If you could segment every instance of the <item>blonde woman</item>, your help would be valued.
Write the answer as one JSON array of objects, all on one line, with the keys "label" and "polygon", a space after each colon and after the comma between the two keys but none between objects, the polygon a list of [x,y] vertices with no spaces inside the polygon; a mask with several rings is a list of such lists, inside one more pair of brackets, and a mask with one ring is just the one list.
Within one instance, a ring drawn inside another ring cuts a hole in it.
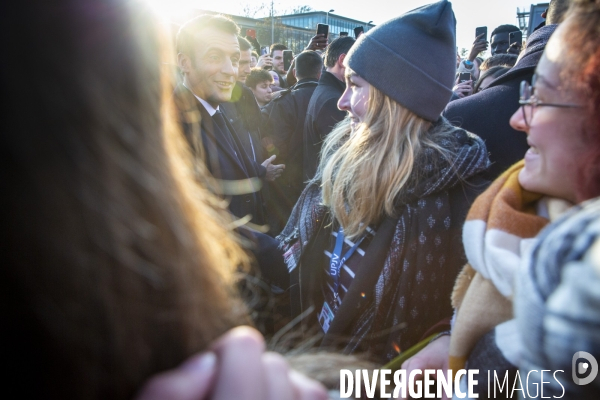
[{"label": "blonde woman", "polygon": [[[474,197],[486,185],[476,175],[488,166],[487,152],[481,139],[448,125],[440,116],[451,95],[455,69],[455,18],[450,3],[442,1],[415,10],[383,24],[361,36],[345,60],[347,87],[338,104],[340,109],[348,111],[350,116],[329,135],[324,145],[318,175],[308,186],[296,205],[288,224],[280,236],[292,282],[290,293],[293,314],[305,313],[303,328],[318,324],[323,336],[321,347],[341,347],[345,352],[368,351],[373,358],[385,362],[430,334],[443,329],[440,323],[452,315],[449,297],[456,275],[465,262],[460,232],[467,210]],[[383,57],[386,63],[372,63],[373,57]],[[436,53],[435,63],[429,56]]]}]

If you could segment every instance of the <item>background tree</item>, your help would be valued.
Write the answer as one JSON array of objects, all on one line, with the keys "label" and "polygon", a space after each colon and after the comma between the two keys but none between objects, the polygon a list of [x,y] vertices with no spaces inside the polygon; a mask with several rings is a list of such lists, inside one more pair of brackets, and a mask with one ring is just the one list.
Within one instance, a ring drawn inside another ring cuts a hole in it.
[{"label": "background tree", "polygon": [[301,6],[297,6],[292,9],[291,14],[297,14],[310,12],[315,10],[313,8],[307,5],[303,5]]},{"label": "background tree", "polygon": [[256,18],[257,14],[264,14],[265,10],[270,10],[270,6],[265,3],[262,3],[258,5],[254,4],[247,4],[243,7],[242,16],[252,18]]}]

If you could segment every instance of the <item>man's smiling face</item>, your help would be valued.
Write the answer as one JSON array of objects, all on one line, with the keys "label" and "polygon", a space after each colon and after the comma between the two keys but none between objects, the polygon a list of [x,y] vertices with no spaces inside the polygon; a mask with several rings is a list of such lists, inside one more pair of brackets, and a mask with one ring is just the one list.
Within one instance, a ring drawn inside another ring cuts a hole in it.
[{"label": "man's smiling face", "polygon": [[195,37],[194,58],[187,72],[187,83],[195,94],[215,107],[222,103],[230,100],[238,72],[238,65],[240,57],[240,51],[237,37],[233,34],[214,29],[208,28],[198,32]]}]

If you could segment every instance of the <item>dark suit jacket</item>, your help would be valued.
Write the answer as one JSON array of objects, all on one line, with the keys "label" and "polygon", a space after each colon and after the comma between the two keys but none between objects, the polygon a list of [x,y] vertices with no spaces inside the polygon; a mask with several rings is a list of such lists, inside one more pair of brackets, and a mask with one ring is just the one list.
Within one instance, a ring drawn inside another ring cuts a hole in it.
[{"label": "dark suit jacket", "polygon": [[259,176],[264,175],[264,168],[249,158],[229,121],[225,118],[232,135],[222,132],[213,122],[212,118],[204,107],[184,85],[177,85],[174,94],[174,99],[179,112],[179,118],[183,131],[195,157],[202,158],[212,175],[220,181],[225,196],[230,199],[229,210],[236,216],[241,218],[249,214],[252,215],[252,222],[261,225],[265,223],[262,201],[259,191],[262,184]]},{"label": "dark suit jacket", "polygon": [[240,140],[246,152],[252,159],[258,163],[262,163],[267,157],[261,142],[262,135],[260,131],[261,117],[261,110],[251,89],[242,84],[237,82],[234,88],[231,101],[220,105],[221,110],[228,118]]},{"label": "dark suit jacket", "polygon": [[523,158],[529,147],[526,141],[526,133],[514,130],[509,123],[510,118],[519,107],[519,94],[521,81],[526,80],[530,82],[538,62],[549,38],[555,29],[557,25],[550,25],[539,29],[528,38],[524,55],[512,69],[492,82],[488,88],[474,95],[450,102],[447,106],[443,114],[453,125],[460,127],[481,137],[486,143],[492,165],[482,176],[491,182],[512,165]]},{"label": "dark suit jacket", "polygon": [[306,118],[304,125],[304,153],[303,158],[304,180],[309,180],[315,175],[319,160],[319,155],[323,141],[337,123],[344,119],[347,113],[338,109],[337,103],[345,89],[345,84],[329,72],[324,71],[312,96],[308,106]]}]

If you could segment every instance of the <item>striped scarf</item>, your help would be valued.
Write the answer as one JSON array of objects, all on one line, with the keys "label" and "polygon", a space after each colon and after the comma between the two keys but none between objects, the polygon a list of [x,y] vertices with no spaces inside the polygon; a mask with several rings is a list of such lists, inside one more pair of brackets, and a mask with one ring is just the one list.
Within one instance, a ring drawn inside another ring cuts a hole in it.
[{"label": "striped scarf", "polygon": [[449,368],[455,371],[464,368],[470,352],[481,337],[499,324],[512,318],[512,299],[515,277],[523,255],[528,247],[533,244],[538,233],[549,222],[548,218],[538,215],[540,204],[548,204],[550,214],[558,214],[564,202],[544,199],[541,203],[542,195],[526,191],[520,185],[518,181],[519,172],[524,168],[524,162],[520,161],[505,172],[476,200],[468,214],[463,230],[463,242],[469,264],[464,267],[456,282],[452,297],[453,306],[456,311],[456,318],[451,337]]}]

